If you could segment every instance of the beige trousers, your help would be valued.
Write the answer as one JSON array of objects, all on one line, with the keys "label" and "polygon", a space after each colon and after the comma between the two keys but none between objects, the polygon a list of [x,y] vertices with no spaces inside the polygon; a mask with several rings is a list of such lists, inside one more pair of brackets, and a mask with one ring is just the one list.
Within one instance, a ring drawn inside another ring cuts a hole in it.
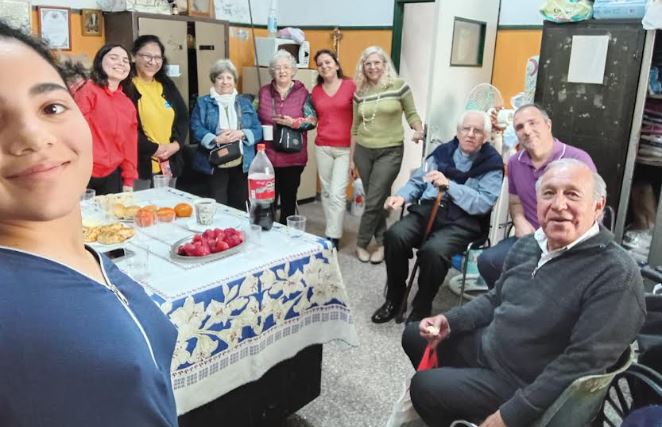
[{"label": "beige trousers", "polygon": [[321,199],[326,221],[326,237],[340,239],[343,231],[343,220],[346,207],[346,191],[349,181],[350,148],[340,147],[320,146],[316,146],[316,158],[319,176],[321,184]]}]

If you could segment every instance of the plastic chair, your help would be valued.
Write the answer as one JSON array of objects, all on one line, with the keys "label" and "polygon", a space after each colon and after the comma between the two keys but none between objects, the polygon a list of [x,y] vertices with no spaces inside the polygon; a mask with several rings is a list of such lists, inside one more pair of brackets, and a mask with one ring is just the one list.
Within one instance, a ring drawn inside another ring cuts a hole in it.
[{"label": "plastic chair", "polygon": [[600,409],[610,385],[615,377],[621,374],[629,368],[633,361],[633,352],[630,346],[619,359],[618,368],[610,372],[582,377],[574,381],[556,400],[545,412],[542,416],[532,427],[562,427],[582,425],[589,425],[594,420]]},{"label": "plastic chair", "polygon": [[[590,425],[600,410],[610,385],[615,377],[623,374],[630,366],[633,360],[633,353],[630,346],[620,358],[615,370],[602,374],[584,376],[572,382],[531,427],[561,427]],[[450,424],[461,426],[474,426],[476,425],[464,420],[458,420],[458,424]]]}]

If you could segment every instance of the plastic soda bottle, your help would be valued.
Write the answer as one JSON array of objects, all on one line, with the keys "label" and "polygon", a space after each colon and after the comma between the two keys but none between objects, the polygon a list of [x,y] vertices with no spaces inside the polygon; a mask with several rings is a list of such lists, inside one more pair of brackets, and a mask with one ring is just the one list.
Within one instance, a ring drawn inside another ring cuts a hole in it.
[{"label": "plastic soda bottle", "polygon": [[275,216],[275,173],[272,165],[265,152],[265,148],[264,144],[257,144],[257,153],[249,168],[248,179],[248,184],[250,207],[249,215],[251,224],[256,224],[261,226],[263,230],[271,230]]}]

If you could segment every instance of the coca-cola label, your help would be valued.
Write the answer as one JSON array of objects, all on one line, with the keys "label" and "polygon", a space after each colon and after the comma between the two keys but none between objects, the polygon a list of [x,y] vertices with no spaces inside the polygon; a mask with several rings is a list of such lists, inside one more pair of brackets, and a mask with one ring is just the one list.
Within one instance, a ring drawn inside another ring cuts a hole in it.
[{"label": "coca-cola label", "polygon": [[275,181],[273,177],[268,178],[264,179],[255,179],[249,177],[248,181],[249,189],[249,197],[254,200],[263,201],[269,201],[274,200],[275,196]]}]

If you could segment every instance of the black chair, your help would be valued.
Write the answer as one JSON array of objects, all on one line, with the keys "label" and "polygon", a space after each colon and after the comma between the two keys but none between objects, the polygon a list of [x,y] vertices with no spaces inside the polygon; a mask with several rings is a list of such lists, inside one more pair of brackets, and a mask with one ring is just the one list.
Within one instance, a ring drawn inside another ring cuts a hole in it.
[{"label": "black chair", "polygon": [[593,425],[601,427],[605,425],[612,427],[620,426],[623,420],[635,410],[646,406],[662,404],[662,377],[659,373],[644,365],[633,363],[628,369],[615,377],[610,385],[601,409]]}]

